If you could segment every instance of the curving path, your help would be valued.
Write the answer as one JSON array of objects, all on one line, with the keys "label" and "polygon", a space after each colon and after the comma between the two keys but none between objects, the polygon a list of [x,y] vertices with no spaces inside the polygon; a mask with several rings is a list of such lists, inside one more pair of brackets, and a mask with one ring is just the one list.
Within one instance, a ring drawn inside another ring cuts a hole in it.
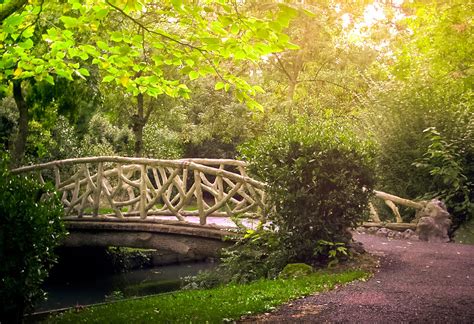
[{"label": "curving path", "polygon": [[357,282],[327,293],[307,297],[286,305],[272,313],[244,320],[252,322],[291,323],[298,322],[327,323],[474,323],[474,245],[464,245],[452,243],[440,244],[389,239],[365,234],[355,234],[354,239],[363,243],[368,252],[382,257],[379,270],[368,282]]}]

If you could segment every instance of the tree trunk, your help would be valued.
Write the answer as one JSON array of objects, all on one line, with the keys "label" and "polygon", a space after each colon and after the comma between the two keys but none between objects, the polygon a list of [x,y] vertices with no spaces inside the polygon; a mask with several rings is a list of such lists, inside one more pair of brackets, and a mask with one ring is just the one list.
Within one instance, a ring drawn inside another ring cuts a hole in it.
[{"label": "tree trunk", "polygon": [[21,82],[22,81],[18,80],[13,82],[13,95],[17,108],[19,112],[18,125],[18,132],[15,140],[12,154],[11,159],[11,167],[15,167],[20,165],[23,158],[25,152],[26,144],[28,133],[28,107],[22,93]]},{"label": "tree trunk", "polygon": [[293,80],[290,79],[289,82],[289,86],[287,95],[288,103],[288,117],[292,120],[294,116],[293,115],[294,94],[295,92],[297,83]]},{"label": "tree trunk", "polygon": [[146,123],[144,115],[144,99],[143,94],[139,93],[137,97],[137,114],[133,116],[133,131],[135,136],[135,140],[134,155],[137,157],[141,157],[143,153],[143,129]]}]

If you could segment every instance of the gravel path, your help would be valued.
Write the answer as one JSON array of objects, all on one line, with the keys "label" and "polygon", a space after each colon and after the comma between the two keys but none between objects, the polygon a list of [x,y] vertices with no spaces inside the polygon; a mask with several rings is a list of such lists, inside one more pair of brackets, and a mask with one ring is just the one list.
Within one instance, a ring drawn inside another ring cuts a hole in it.
[{"label": "gravel path", "polygon": [[367,234],[355,234],[354,239],[363,243],[368,252],[382,257],[379,270],[368,282],[357,282],[329,292],[304,298],[283,306],[272,313],[245,319],[244,322],[280,322],[289,323],[300,322],[323,323],[428,323],[474,323],[474,245],[464,245],[452,243],[440,244],[399,240],[390,240]]}]

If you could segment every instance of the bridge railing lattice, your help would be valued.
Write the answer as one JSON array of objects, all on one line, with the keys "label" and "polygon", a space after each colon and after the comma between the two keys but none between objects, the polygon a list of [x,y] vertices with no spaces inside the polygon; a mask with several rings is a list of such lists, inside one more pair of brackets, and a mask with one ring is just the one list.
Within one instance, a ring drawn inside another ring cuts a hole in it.
[{"label": "bridge railing lattice", "polygon": [[192,159],[168,160],[104,156],[69,159],[22,167],[11,171],[15,173],[36,173],[41,182],[52,180],[60,193],[62,202],[65,207],[65,216],[81,218],[85,216],[97,217],[107,211],[109,215],[121,219],[132,216],[138,216],[142,219],[152,216],[172,216],[183,222],[187,216],[198,216],[200,224],[206,224],[207,217],[214,216],[253,218],[259,217],[265,208],[265,184],[249,177],[246,172],[246,162],[227,159]]}]

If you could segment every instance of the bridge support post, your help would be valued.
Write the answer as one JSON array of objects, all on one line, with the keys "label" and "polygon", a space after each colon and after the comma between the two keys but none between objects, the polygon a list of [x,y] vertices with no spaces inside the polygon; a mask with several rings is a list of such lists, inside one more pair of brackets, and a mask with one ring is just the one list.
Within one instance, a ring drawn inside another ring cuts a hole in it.
[{"label": "bridge support post", "polygon": [[140,217],[141,219],[145,219],[147,215],[146,210],[146,195],[147,197],[146,184],[147,176],[146,169],[146,165],[142,164],[140,167],[141,174],[140,177],[141,177],[140,182],[140,198],[139,207]]},{"label": "bridge support post", "polygon": [[195,191],[195,193],[197,201],[199,216],[201,226],[206,224],[206,218],[204,210],[202,189],[201,186],[201,179],[200,174],[198,170],[194,170],[194,181],[196,186]]}]

